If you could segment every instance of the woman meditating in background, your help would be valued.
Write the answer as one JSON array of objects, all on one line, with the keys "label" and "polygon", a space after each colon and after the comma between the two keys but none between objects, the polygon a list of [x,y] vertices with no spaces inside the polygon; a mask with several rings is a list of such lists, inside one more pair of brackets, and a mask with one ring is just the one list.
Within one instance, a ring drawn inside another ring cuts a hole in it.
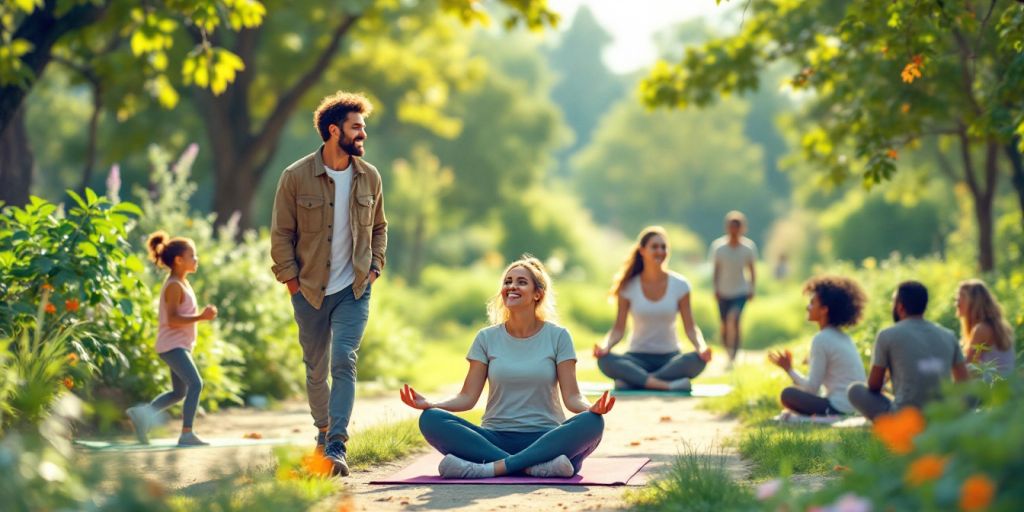
[{"label": "woman meditating in background", "polygon": [[[479,331],[468,352],[469,369],[461,391],[454,398],[432,403],[406,384],[400,392],[401,400],[411,407],[423,410],[419,422],[420,430],[429,444],[445,455],[438,468],[442,478],[487,478],[522,472],[533,477],[570,477],[578,472],[584,459],[596,449],[602,437],[604,424],[602,415],[612,410],[615,400],[606,393],[593,405],[580,393],[576,375],[576,356],[569,331],[551,321],[554,316],[554,299],[550,279],[539,260],[526,256],[507,267],[499,293],[487,306],[492,326]],[[490,387],[482,425],[478,426],[451,413],[473,409],[480,396],[486,381]],[[559,399],[559,392],[566,409],[578,414],[566,420]]]},{"label": "woman meditating in background", "polygon": [[[711,351],[706,344],[700,329],[694,324],[690,301],[690,284],[684,277],[667,269],[669,250],[667,233],[660,227],[655,226],[643,229],[615,281],[611,294],[617,299],[617,314],[614,326],[608,334],[603,346],[594,345],[593,353],[603,374],[613,379],[617,389],[691,390],[691,380],[702,372],[711,357]],[[612,348],[623,339],[629,314],[634,321],[629,351],[622,355],[611,353]],[[682,319],[685,333],[696,350],[685,354],[681,353],[676,332],[676,314]]]}]

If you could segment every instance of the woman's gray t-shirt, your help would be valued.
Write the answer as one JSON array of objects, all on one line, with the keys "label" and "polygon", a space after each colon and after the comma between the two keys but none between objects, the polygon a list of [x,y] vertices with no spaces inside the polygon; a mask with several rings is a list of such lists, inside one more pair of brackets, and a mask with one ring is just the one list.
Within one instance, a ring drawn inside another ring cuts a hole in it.
[{"label": "woman's gray t-shirt", "polygon": [[549,430],[563,424],[565,417],[557,393],[556,365],[564,361],[577,359],[570,334],[566,329],[547,321],[537,333],[527,338],[515,338],[508,333],[502,323],[479,330],[466,358],[488,364],[488,399],[482,424],[484,428],[499,431],[526,432],[536,432]]}]

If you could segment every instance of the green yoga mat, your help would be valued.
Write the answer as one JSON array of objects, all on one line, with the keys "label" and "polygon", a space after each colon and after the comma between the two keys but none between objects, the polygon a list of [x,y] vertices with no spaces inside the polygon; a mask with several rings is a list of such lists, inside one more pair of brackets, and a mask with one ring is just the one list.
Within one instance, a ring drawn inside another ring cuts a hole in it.
[{"label": "green yoga mat", "polygon": [[[168,438],[164,439],[151,439],[147,446],[134,441],[118,440],[74,440],[75,447],[97,452],[133,452],[160,451],[197,448],[195,447],[178,447],[176,438]],[[211,444],[202,448],[246,447],[255,446],[267,446],[311,443],[310,439],[281,438],[265,439],[223,438],[211,438],[205,440]]]},{"label": "green yoga mat", "polygon": [[727,384],[693,384],[691,391],[664,391],[641,389],[629,389],[619,390],[613,389],[612,384],[593,382],[580,382],[580,388],[583,393],[589,395],[597,395],[609,390],[613,396],[666,397],[720,397],[729,394],[732,390],[732,386]]}]

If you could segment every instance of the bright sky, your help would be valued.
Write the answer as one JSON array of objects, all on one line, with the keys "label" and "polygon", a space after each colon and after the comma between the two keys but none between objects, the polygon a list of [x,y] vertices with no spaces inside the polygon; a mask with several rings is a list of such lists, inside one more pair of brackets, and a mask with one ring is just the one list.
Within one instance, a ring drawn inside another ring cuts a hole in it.
[{"label": "bright sky", "polygon": [[548,6],[563,16],[563,23],[559,26],[563,30],[569,26],[576,10],[583,4],[588,5],[601,25],[613,36],[614,42],[605,50],[605,62],[616,73],[628,72],[648,66],[656,60],[657,55],[653,37],[659,31],[682,21],[703,16],[714,17],[726,10],[727,1],[720,6],[716,5],[715,0],[609,0],[548,0]]}]

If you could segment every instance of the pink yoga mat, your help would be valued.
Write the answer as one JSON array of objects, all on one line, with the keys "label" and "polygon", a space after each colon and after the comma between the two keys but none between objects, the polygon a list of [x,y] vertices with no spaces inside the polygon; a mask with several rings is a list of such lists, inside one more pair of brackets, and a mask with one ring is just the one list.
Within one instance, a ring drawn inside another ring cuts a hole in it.
[{"label": "pink yoga mat", "polygon": [[370,484],[404,484],[411,485],[436,484],[541,485],[641,485],[647,482],[643,475],[637,475],[650,459],[646,458],[608,458],[592,457],[585,459],[580,472],[572,478],[540,478],[525,476],[506,476],[482,479],[444,479],[439,476],[437,468],[443,457],[439,452],[433,452],[417,459],[409,466],[384,479],[371,481]]}]

